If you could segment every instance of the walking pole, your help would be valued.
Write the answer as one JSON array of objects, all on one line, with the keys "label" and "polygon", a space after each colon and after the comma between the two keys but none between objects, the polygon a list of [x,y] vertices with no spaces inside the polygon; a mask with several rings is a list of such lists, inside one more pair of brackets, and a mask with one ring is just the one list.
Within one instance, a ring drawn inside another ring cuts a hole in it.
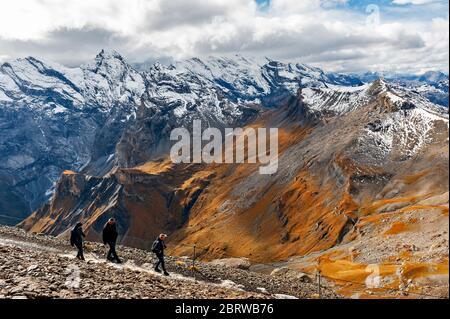
[{"label": "walking pole", "polygon": [[193,270],[195,270],[195,266],[196,252],[196,246],[194,243],[193,248],[193,255],[192,266]]},{"label": "walking pole", "polygon": [[195,267],[196,251],[196,246],[194,243],[193,248],[193,252],[192,267],[193,275],[196,282],[197,282],[197,278],[195,272]]},{"label": "walking pole", "polygon": [[319,269],[317,274],[318,276],[318,287],[319,299],[322,299],[321,288],[321,273]]}]

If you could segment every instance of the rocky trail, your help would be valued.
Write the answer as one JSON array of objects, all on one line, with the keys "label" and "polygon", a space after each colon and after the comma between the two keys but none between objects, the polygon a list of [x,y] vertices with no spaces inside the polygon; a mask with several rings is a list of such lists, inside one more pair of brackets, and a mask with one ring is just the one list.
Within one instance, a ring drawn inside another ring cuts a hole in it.
[{"label": "rocky trail", "polygon": [[[206,298],[317,298],[316,285],[291,278],[282,278],[210,263],[197,262],[192,268],[192,261],[187,258],[167,257],[167,268],[172,275],[165,277],[153,271],[153,255],[143,250],[119,246],[118,251],[123,260],[123,264],[110,263],[103,259],[107,250],[102,244],[90,242],[86,243],[85,252],[86,261],[77,261],[75,251],[62,239],[44,235],[32,235],[20,229],[0,226],[0,298]],[[332,291],[324,291],[321,298],[338,298]]]}]

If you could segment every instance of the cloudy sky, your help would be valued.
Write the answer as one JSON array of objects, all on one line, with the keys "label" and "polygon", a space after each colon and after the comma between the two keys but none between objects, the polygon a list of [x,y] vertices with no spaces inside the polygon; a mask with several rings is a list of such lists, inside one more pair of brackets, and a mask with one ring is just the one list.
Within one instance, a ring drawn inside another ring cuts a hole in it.
[{"label": "cloudy sky", "polygon": [[263,56],[288,61],[299,61],[322,67],[327,70],[347,72],[366,71],[391,71],[407,73],[420,73],[430,70],[448,71],[449,47],[449,0],[230,0],[14,0],[1,0],[0,5],[0,62],[19,57],[32,56],[73,66],[89,61],[103,48],[117,50],[131,62],[167,61],[195,56],[243,54],[253,56]]}]

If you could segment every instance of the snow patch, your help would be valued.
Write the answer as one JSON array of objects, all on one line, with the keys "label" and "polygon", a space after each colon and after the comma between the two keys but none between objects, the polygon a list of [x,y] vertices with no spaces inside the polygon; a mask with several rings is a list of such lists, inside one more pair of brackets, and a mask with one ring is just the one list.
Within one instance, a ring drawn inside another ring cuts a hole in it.
[{"label": "snow patch", "polygon": [[275,294],[275,298],[278,299],[300,299],[294,296],[283,294]]},{"label": "snow patch", "polygon": [[0,101],[9,102],[14,101],[6,95],[1,89],[0,92]]},{"label": "snow patch", "polygon": [[231,289],[240,290],[242,291],[245,287],[243,285],[239,284],[236,283],[230,280],[222,280],[220,284],[217,284],[222,287]]}]

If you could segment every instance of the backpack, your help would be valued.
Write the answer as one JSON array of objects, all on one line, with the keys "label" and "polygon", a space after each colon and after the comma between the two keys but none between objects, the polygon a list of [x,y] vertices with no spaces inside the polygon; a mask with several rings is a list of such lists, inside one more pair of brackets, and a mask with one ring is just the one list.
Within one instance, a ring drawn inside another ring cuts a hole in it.
[{"label": "backpack", "polygon": [[75,245],[76,237],[76,231],[74,228],[71,232],[70,241],[70,245],[73,246]]},{"label": "backpack", "polygon": [[157,253],[159,252],[159,248],[158,250],[159,243],[158,240],[155,240],[152,245],[151,250],[153,253]]}]

